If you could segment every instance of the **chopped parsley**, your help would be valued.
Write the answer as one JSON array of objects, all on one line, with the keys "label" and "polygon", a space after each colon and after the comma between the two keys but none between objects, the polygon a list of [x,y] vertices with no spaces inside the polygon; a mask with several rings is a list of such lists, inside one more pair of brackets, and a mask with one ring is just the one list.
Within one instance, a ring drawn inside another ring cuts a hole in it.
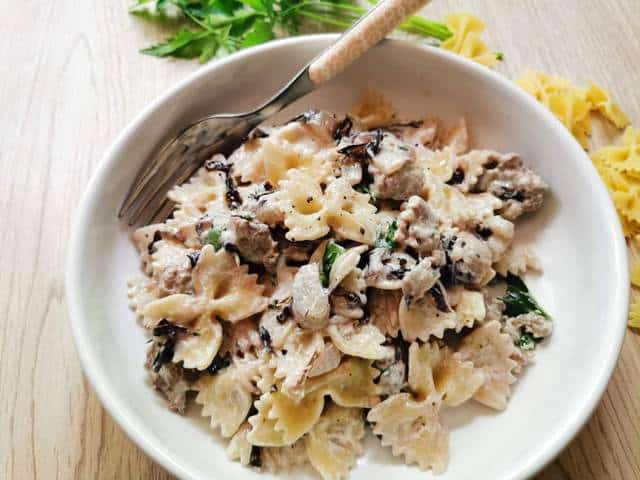
[{"label": "chopped parsley", "polygon": [[386,231],[380,225],[377,230],[375,243],[375,247],[392,249],[395,248],[396,244],[395,236],[398,228],[397,221],[393,220],[389,225]]},{"label": "chopped parsley", "polygon": [[331,269],[337,258],[345,252],[345,249],[341,246],[337,244],[330,240],[327,244],[323,257],[322,266],[320,274],[321,282],[324,287],[328,287],[329,283],[329,276]]},{"label": "chopped parsley", "polygon": [[236,217],[241,218],[247,221],[252,221],[254,218],[252,214],[247,212],[245,212],[233,215],[232,216]]},{"label": "chopped parsley", "polygon": [[207,236],[206,243],[211,244],[217,252],[222,246],[221,239],[221,235],[223,231],[223,228],[215,226],[208,231]]},{"label": "chopped parsley", "polygon": [[510,274],[506,277],[507,286],[507,290],[505,295],[499,298],[505,303],[505,314],[511,317],[515,317],[522,314],[533,313],[543,316],[547,321],[552,319],[542,308],[532,296],[529,291],[526,285],[520,277]]},{"label": "chopped parsley", "polygon": [[370,196],[369,203],[375,205],[377,199],[375,194],[372,190],[370,184],[363,182],[360,183],[354,186],[354,189],[359,192],[364,194],[368,194]]},{"label": "chopped parsley", "polygon": [[534,350],[536,346],[536,342],[534,336],[529,333],[525,333],[518,339],[518,346],[524,351],[529,351]]}]

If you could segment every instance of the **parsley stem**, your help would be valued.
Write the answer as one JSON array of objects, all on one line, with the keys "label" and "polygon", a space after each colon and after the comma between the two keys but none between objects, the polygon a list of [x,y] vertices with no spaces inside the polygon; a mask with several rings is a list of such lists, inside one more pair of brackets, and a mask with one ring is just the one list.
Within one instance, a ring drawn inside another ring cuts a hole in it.
[{"label": "parsley stem", "polygon": [[[281,12],[283,16],[296,12],[298,12],[306,7],[325,7],[324,12],[329,13],[328,11],[334,11],[337,9],[341,9],[351,11],[356,13],[358,18],[359,17],[368,10],[356,5],[341,3],[334,3],[321,0],[307,0],[296,4]],[[333,14],[336,12],[330,12]]]},{"label": "parsley stem", "polygon": [[235,15],[235,16],[228,19],[223,20],[219,20],[210,23],[211,27],[216,28],[224,27],[236,23],[241,23],[249,19],[254,18],[267,17],[266,13],[258,12],[247,12],[249,13]]},{"label": "parsley stem", "polygon": [[399,26],[399,29],[408,33],[416,33],[433,37],[443,41],[451,37],[453,34],[446,25],[441,23],[432,21],[422,17],[413,16]]},{"label": "parsley stem", "polygon": [[180,8],[180,4],[176,4],[181,10],[183,14],[197,24],[202,28],[208,31],[213,33],[213,29],[193,15],[189,10],[184,8]]},{"label": "parsley stem", "polygon": [[[284,14],[295,12],[301,15],[316,21],[341,28],[347,28],[361,16],[367,12],[366,8],[356,5],[344,3],[334,3],[321,0],[308,0],[302,2],[283,11]],[[442,23],[433,21],[419,16],[412,16],[397,28],[401,31],[433,37],[439,40],[443,41],[451,37],[452,33],[446,25]],[[346,15],[343,13],[339,13],[335,10],[341,10],[354,13],[355,15]]]},{"label": "parsley stem", "polygon": [[348,21],[344,21],[333,18],[312,12],[313,11],[297,10],[300,15],[308,18],[325,24],[334,26],[342,28],[346,28],[350,27],[352,23]]}]

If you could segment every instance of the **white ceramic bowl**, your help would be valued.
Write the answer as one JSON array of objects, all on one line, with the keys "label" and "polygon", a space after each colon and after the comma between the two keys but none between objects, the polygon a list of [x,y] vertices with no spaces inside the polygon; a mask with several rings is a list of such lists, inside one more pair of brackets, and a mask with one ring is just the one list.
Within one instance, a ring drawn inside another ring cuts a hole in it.
[{"label": "white ceramic bowl", "polygon": [[[348,71],[283,114],[283,119],[311,106],[337,111],[348,109],[365,87],[375,87],[389,97],[404,115],[419,117],[427,114],[449,120],[465,115],[475,146],[517,152],[549,182],[552,192],[542,210],[519,225],[519,241],[532,242],[543,263],[544,275],[529,280],[535,294],[555,318],[555,331],[516,386],[508,408],[499,414],[474,403],[443,419],[450,430],[450,460],[445,479],[520,479],[532,475],[562,450],[590,416],[605,389],[616,362],[624,333],[628,290],[628,277],[624,242],[612,203],[585,153],[556,119],[510,81],[486,68],[440,50],[400,41],[385,41],[354,64]],[[138,259],[130,240],[130,231],[116,221],[116,211],[134,175],[153,149],[190,121],[212,112],[241,111],[262,102],[335,37],[326,35],[289,39],[248,50],[200,69],[145,109],[113,143],[92,179],[78,213],[68,257],[67,296],[76,344],[85,372],[108,411],[135,442],[164,467],[180,477],[192,479],[271,479],[227,460],[223,443],[193,407],[186,418],[169,412],[162,398],[149,386],[143,366],[146,347],[144,333],[127,307],[126,279],[138,271]],[[384,478],[426,479],[432,474],[405,465],[369,437],[364,455],[350,477],[354,480]]]}]

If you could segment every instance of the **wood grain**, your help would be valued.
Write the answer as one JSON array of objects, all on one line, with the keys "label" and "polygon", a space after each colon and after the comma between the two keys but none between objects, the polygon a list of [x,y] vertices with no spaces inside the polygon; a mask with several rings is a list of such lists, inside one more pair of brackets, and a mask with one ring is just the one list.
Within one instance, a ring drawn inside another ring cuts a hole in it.
[{"label": "wood grain", "polygon": [[[170,477],[132,444],[102,408],[82,375],[71,337],[64,298],[63,273],[71,218],[90,176],[109,143],[143,106],[169,87],[199,67],[198,63],[155,59],[137,54],[136,49],[163,37],[163,32],[126,14],[128,0],[82,2],[60,0],[48,2],[4,2],[0,66],[0,210],[3,214],[0,236],[0,432],[0,479],[165,479]],[[505,62],[497,69],[513,79],[529,66],[563,75],[582,82],[592,79],[610,88],[639,126],[640,28],[637,0],[465,0],[438,0],[424,10],[429,17],[442,18],[447,12],[465,10],[479,14],[488,24],[488,43],[505,54]],[[640,335],[628,330],[617,370],[595,415],[571,445],[538,477],[543,480],[640,479]]]}]

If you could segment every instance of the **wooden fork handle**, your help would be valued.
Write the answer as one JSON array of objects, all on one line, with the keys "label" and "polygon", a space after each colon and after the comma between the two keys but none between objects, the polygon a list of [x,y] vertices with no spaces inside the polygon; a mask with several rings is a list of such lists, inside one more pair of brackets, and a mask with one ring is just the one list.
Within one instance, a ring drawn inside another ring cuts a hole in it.
[{"label": "wooden fork handle", "polygon": [[309,67],[309,76],[315,85],[319,85],[328,81],[338,74],[370,48],[375,45],[391,32],[406,18],[428,3],[431,0],[384,0],[375,6],[333,44],[313,61]]}]

